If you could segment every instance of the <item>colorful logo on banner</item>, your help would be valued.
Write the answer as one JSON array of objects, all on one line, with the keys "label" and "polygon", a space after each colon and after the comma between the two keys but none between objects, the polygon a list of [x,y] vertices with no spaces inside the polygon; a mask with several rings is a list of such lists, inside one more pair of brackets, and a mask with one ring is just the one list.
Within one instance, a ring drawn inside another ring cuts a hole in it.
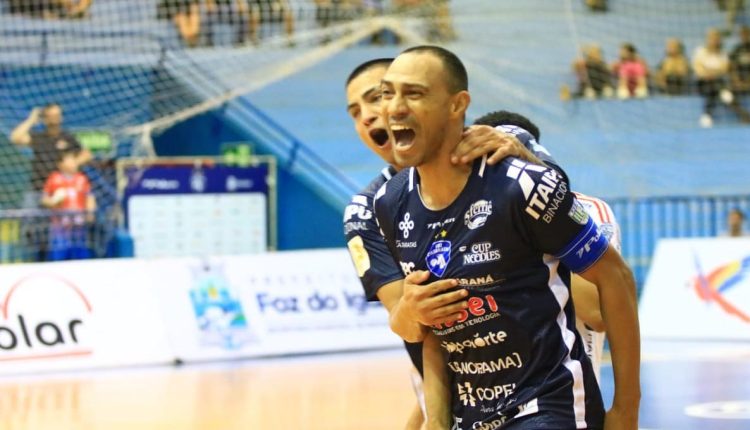
[{"label": "colorful logo on banner", "polygon": [[92,311],[91,303],[80,288],[68,279],[53,274],[32,274],[18,280],[11,285],[0,302],[0,362],[87,356],[92,354],[92,350],[87,344],[87,322]]},{"label": "colorful logo on banner", "polygon": [[702,269],[696,254],[695,259],[698,274],[693,283],[694,289],[700,299],[707,303],[715,303],[725,312],[747,323],[750,323],[750,309],[741,309],[737,304],[730,301],[727,297],[727,292],[741,288],[750,288],[750,256],[738,261],[734,261],[714,269],[706,274]]},{"label": "colorful logo on banner", "polygon": [[201,337],[202,344],[209,346],[217,346],[227,349],[238,349],[250,340],[251,336],[243,307],[236,294],[232,292],[221,267],[207,263],[198,269],[194,269],[193,289],[190,290],[190,296]]}]

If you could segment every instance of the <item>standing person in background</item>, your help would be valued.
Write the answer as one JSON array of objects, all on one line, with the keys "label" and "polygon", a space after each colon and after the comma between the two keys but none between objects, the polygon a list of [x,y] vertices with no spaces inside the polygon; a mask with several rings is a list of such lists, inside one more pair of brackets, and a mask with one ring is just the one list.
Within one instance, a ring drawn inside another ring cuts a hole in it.
[{"label": "standing person in background", "polygon": [[50,225],[47,261],[55,261],[90,258],[92,254],[88,242],[88,225],[94,221],[94,212],[96,208],[96,202],[88,179],[79,169],[77,152],[74,148],[60,152],[56,170],[50,174],[45,184],[41,205],[60,213],[53,216]]},{"label": "standing person in background", "polygon": [[745,216],[743,212],[738,208],[734,208],[729,211],[727,218],[727,223],[728,229],[725,236],[732,237],[741,237],[746,236],[745,232],[743,231],[743,227]]},{"label": "standing person in background", "polygon": [[[33,108],[28,117],[12,130],[10,137],[11,142],[19,146],[29,147],[33,150],[34,156],[32,160],[32,188],[37,194],[33,196],[32,202],[27,202],[27,206],[35,207],[40,199],[38,194],[42,189],[47,178],[56,168],[56,163],[59,158],[60,153],[70,150],[76,150],[76,161],[80,167],[91,160],[92,156],[91,152],[82,148],[78,140],[71,134],[63,129],[63,111],[60,105],[53,102],[41,108]],[[33,132],[32,128],[41,121],[46,128],[40,132]]]},{"label": "standing person in background", "polygon": [[161,0],[157,6],[157,18],[172,21],[182,41],[189,47],[197,47],[200,41],[201,31],[201,25],[200,0]]}]

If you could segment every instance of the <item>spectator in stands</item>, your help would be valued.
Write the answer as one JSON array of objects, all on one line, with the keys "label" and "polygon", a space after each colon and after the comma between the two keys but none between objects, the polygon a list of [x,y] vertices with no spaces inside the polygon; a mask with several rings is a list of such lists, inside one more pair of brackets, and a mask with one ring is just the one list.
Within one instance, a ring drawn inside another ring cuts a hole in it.
[{"label": "spectator in stands", "polygon": [[623,43],[620,48],[620,59],[612,65],[612,74],[617,77],[617,94],[618,98],[623,99],[634,97],[643,98],[648,95],[648,67],[644,59],[638,55],[636,47],[630,43]]},{"label": "spectator in stands", "polygon": [[[746,96],[750,94],[750,27],[744,25],[740,31],[740,42],[734,48],[730,54],[730,88],[735,96]],[[739,103],[739,99],[735,102]]]},{"label": "spectator in stands", "polygon": [[257,38],[253,39],[250,29],[250,12],[248,4],[246,0],[206,0],[206,17],[205,34],[209,45],[213,46],[217,44],[217,26],[220,24],[227,24],[233,27],[234,34],[233,39],[233,43],[239,45],[249,40],[256,44],[258,43]]},{"label": "spectator in stands", "polygon": [[22,14],[45,19],[59,19],[61,18],[74,19],[82,18],[86,16],[93,0],[35,0],[31,1],[27,0],[10,0],[10,13]]},{"label": "spectator in stands", "polygon": [[60,213],[52,217],[49,228],[48,261],[54,261],[91,258],[91,251],[88,245],[87,224],[93,223],[96,203],[88,178],[79,171],[78,152],[75,148],[60,152],[57,162],[57,170],[51,173],[45,184],[41,202],[42,206]]},{"label": "spectator in stands", "polygon": [[283,22],[288,45],[293,47],[294,43],[292,38],[294,31],[294,17],[287,0],[248,0],[250,11],[250,36],[251,40],[259,40],[261,26],[266,23],[274,23]]},{"label": "spectator in stands", "polygon": [[733,109],[743,122],[750,122],[750,115],[735,101],[734,96],[728,87],[729,68],[730,64],[728,55],[722,49],[722,35],[716,28],[711,28],[707,32],[705,45],[698,47],[693,58],[693,67],[697,80],[698,90],[705,99],[704,106],[704,111],[700,119],[700,126],[710,128],[713,124],[713,114],[719,100]]},{"label": "spectator in stands", "polygon": [[738,208],[734,208],[730,210],[727,219],[727,224],[728,228],[726,236],[733,237],[740,237],[747,236],[743,230],[743,225],[745,218],[744,213]]},{"label": "spectator in stands", "polygon": [[589,9],[590,10],[596,12],[606,12],[608,7],[607,6],[607,0],[584,0],[584,2]]},{"label": "spectator in stands", "polygon": [[602,51],[600,46],[593,44],[584,48],[583,53],[583,58],[576,60],[573,64],[573,68],[578,80],[578,89],[575,95],[578,97],[584,97],[590,99],[594,99],[598,97],[604,97],[608,98],[613,95],[612,80],[610,69],[604,60]]},{"label": "spectator in stands", "polygon": [[676,38],[670,38],[666,40],[665,55],[658,67],[655,74],[655,83],[661,92],[670,95],[676,95],[687,94],[690,76],[690,63],[685,54],[682,42]]},{"label": "spectator in stands", "polygon": [[[77,139],[63,129],[63,111],[60,105],[52,103],[42,108],[33,108],[27,119],[13,129],[10,136],[11,142],[20,146],[30,146],[34,153],[34,157],[32,161],[32,188],[34,192],[31,196],[31,202],[27,201],[27,206],[36,206],[39,199],[39,193],[43,187],[45,180],[56,167],[56,162],[61,152],[73,149],[77,151],[77,161],[79,165],[83,165],[91,160],[92,154],[87,150],[82,148]],[[32,132],[31,130],[41,119],[46,129],[40,132]]]},{"label": "spectator in stands", "polygon": [[171,20],[179,34],[182,41],[189,47],[194,47],[198,45],[200,41],[201,29],[201,19],[199,3],[200,0],[160,0],[157,6],[157,17],[160,19]]},{"label": "spectator in stands", "polygon": [[723,32],[726,35],[731,35],[737,22],[737,18],[740,13],[744,8],[744,0],[715,0],[719,9],[726,11],[726,26]]},{"label": "spectator in stands", "polygon": [[[315,0],[316,10],[316,21],[321,28],[326,28],[330,25],[353,18],[357,13],[357,6],[353,0]],[[330,42],[330,36],[325,36],[322,41],[323,44]]]}]

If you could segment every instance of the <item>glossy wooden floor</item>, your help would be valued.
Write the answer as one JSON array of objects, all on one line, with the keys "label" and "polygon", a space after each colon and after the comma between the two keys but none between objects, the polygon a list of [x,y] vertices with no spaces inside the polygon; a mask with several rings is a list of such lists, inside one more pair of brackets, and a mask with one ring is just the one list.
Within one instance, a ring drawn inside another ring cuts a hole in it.
[{"label": "glossy wooden floor", "polygon": [[[175,367],[155,367],[0,378],[0,430],[129,430],[174,429],[197,430],[269,430],[286,429],[319,430],[401,430],[415,402],[409,375],[410,367],[404,351],[386,351],[241,361],[229,363]],[[750,344],[666,344],[645,344],[642,377],[641,429],[652,430],[750,430]],[[611,366],[602,368],[602,388],[606,402],[612,397]]]}]

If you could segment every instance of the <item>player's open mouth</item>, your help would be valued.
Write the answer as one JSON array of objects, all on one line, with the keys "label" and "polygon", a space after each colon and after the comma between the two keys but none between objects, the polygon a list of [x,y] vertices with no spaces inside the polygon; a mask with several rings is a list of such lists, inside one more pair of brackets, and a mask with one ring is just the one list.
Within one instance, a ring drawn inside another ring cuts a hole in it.
[{"label": "player's open mouth", "polygon": [[399,148],[405,148],[411,145],[415,138],[416,135],[413,129],[400,125],[394,125],[390,127],[393,133],[395,141],[395,146]]},{"label": "player's open mouth", "polygon": [[388,134],[386,130],[381,128],[370,130],[369,134],[375,144],[381,147],[386,145],[388,142]]}]

